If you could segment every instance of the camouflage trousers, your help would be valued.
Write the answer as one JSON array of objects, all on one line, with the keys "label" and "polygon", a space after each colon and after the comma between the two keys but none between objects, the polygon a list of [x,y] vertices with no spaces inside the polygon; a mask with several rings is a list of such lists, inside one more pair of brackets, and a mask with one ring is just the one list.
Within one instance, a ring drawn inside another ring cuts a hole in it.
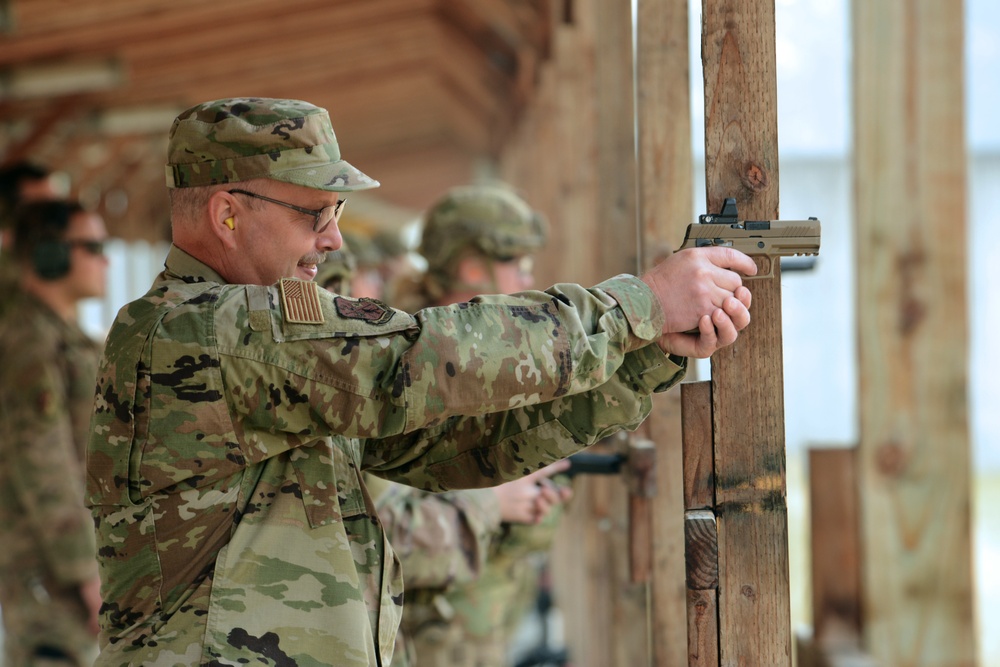
[{"label": "camouflage trousers", "polygon": [[53,591],[37,582],[5,581],[0,584],[0,612],[3,618],[4,634],[4,667],[91,667],[98,654],[97,638],[88,632],[84,606],[76,591]]}]

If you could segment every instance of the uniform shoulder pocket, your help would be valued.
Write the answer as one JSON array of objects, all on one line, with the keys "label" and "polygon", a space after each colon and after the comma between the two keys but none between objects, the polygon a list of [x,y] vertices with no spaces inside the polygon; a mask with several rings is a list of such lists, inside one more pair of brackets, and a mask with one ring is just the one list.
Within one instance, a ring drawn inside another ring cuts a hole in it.
[{"label": "uniform shoulder pocket", "polygon": [[278,284],[265,289],[276,291],[268,301],[276,316],[272,318],[274,337],[276,341],[284,341],[336,337],[358,337],[377,336],[400,332],[416,328],[416,322],[409,314],[391,307],[376,299],[366,298],[355,299],[333,294],[310,282],[292,279],[282,279]]}]

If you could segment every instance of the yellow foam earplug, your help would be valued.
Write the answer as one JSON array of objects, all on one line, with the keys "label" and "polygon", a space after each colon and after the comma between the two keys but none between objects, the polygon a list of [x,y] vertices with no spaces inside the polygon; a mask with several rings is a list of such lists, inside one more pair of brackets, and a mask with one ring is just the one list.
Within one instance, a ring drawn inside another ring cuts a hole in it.
[{"label": "yellow foam earplug", "polygon": [[224,220],[224,224],[232,230],[234,230],[234,217],[230,217]]}]

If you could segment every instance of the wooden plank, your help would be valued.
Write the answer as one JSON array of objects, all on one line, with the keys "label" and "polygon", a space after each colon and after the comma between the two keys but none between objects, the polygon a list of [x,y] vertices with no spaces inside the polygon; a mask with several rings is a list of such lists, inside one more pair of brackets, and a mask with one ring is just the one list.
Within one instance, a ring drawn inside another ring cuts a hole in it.
[{"label": "wooden plank", "polygon": [[[81,14],[63,8],[39,17],[36,21],[20,20],[13,37],[0,41],[0,64],[84,54],[108,54],[127,46],[167,38],[184,39],[186,35],[203,33],[218,36],[236,27],[248,26],[264,36],[270,24],[287,30],[296,25],[303,29],[297,36],[315,33],[319,26],[330,26],[344,36],[364,26],[377,25],[388,16],[424,13],[433,9],[437,0],[371,0],[361,3],[302,0],[278,4],[270,0],[223,0],[211,3],[183,0],[186,6],[172,0],[146,7],[138,14],[128,12],[115,17]],[[329,8],[337,14],[323,23],[315,22],[314,13]],[[70,26],[57,19],[61,17],[69,18]],[[251,45],[259,50],[261,43],[257,42]],[[326,35],[334,43],[338,37]],[[277,38],[281,33],[273,33],[270,37]]]},{"label": "wooden plank", "polygon": [[[942,3],[931,0],[853,2],[857,274],[861,503],[865,647],[884,665],[975,665],[976,651],[971,540],[968,345],[966,193],[967,174],[964,131],[963,20],[962,2]],[[945,363],[928,363],[946,349]]]},{"label": "wooden plank", "polygon": [[653,541],[652,520],[652,512],[654,501],[657,497],[656,471],[657,451],[654,441],[633,434],[629,440],[627,448],[627,464],[624,473],[629,500],[628,527],[628,543],[630,584],[647,584],[652,576]]},{"label": "wooden plank", "polygon": [[716,517],[711,510],[688,510],[685,515],[685,555],[687,568],[687,650],[689,667],[719,667],[719,637],[717,599],[719,581],[718,538]]},{"label": "wooden plank", "polygon": [[[685,552],[685,608],[686,650],[679,664],[691,667],[719,667],[718,589],[719,581],[718,527],[714,511],[714,447],[711,416],[712,396],[712,383],[708,381],[686,382],[681,385],[683,485]],[[676,662],[674,651],[664,654]]]},{"label": "wooden plank", "polygon": [[[719,521],[719,624],[721,665],[748,667],[778,667],[791,664],[790,614],[781,339],[780,271],[776,270],[774,277],[753,282],[753,321],[734,345],[712,357],[713,427],[715,442],[716,513]],[[749,219],[776,219],[778,210],[778,174],[774,24],[774,0],[705,0],[703,7],[702,55],[705,80],[707,202],[709,210],[719,210],[724,197],[736,197],[741,215]]]},{"label": "wooden plank", "polygon": [[683,455],[683,500],[685,509],[698,509],[713,508],[715,504],[715,476],[712,406],[712,384],[709,380],[699,382],[685,382],[681,384],[681,410],[683,418],[682,433]]},{"label": "wooden plank", "polygon": [[[641,267],[648,270],[659,257],[680,244],[686,224],[692,217],[692,183],[693,173],[689,73],[688,0],[636,0],[636,87],[638,208]],[[680,667],[687,664],[687,616],[684,553],[679,536],[683,534],[684,484],[683,469],[681,388],[654,396],[652,412],[643,426],[648,437],[656,442],[656,472],[657,498],[652,507],[653,563],[649,625],[652,645],[652,664],[658,667]],[[694,364],[690,366],[687,379],[696,379]]]},{"label": "wooden plank", "polygon": [[[597,225],[587,241],[595,261],[595,268],[603,277],[625,272],[638,273],[638,237],[633,70],[632,6],[631,0],[589,0],[579,4],[581,27],[594,37],[594,77],[596,110],[596,179],[598,184],[596,216]],[[630,537],[647,541],[650,537],[650,515],[634,507],[628,522],[636,521],[635,530],[616,533],[617,541],[607,540],[608,559],[625,567],[616,566],[609,600],[613,610],[612,624],[609,628],[610,662],[594,664],[645,665],[650,662],[647,614],[649,603],[648,577],[636,577],[645,565],[633,560],[636,569],[630,571],[629,560],[621,561],[623,555],[651,554],[651,544],[634,544]],[[637,504],[638,498],[630,498],[626,486],[620,481],[612,487],[612,494],[627,503]]]},{"label": "wooden plank", "polygon": [[857,472],[856,448],[810,448],[809,453],[809,481],[810,537],[813,633],[818,642],[839,637],[846,629],[858,639],[861,635],[861,618],[860,561]]},{"label": "wooden plank", "polygon": [[[575,12],[577,21],[567,22],[559,13],[554,16],[552,59],[541,68],[543,105],[528,109],[520,130],[516,135],[523,155],[514,161],[511,146],[505,147],[503,173],[506,179],[526,192],[529,202],[543,209],[551,221],[550,239],[537,266],[540,285],[563,279],[592,284],[602,278],[595,263],[587,255],[596,225],[595,115],[593,109],[594,52],[593,21],[588,5]],[[557,602],[564,616],[566,641],[574,666],[595,667],[618,664],[613,651],[611,635],[617,626],[614,580],[617,563],[611,559],[607,542],[620,539],[612,535],[625,523],[612,513],[618,507],[610,505],[609,485],[621,485],[621,480],[588,478],[574,481],[574,498],[561,524],[551,563]]]},{"label": "wooden plank", "polygon": [[593,240],[599,268],[606,276],[624,272],[635,274],[640,270],[637,263],[638,242],[636,188],[635,123],[634,109],[632,21],[630,0],[591,0],[594,4],[596,26],[600,26],[595,35],[596,61],[595,65],[597,142],[597,176],[600,187],[597,216],[601,223]]},{"label": "wooden plank", "polygon": [[692,667],[718,667],[719,663],[718,627],[717,618],[717,590],[691,590],[687,595],[689,623],[687,627],[687,666]]}]

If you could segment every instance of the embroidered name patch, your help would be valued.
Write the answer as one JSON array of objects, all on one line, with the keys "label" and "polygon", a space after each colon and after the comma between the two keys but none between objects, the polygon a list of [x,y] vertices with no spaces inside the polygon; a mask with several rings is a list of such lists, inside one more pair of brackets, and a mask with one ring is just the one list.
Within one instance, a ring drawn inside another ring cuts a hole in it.
[{"label": "embroidered name patch", "polygon": [[364,297],[356,299],[348,299],[337,295],[333,301],[340,316],[346,319],[356,319],[365,321],[375,325],[381,325],[386,323],[394,316],[394,311],[381,301],[372,298]]},{"label": "embroidered name patch", "polygon": [[282,278],[280,282],[280,289],[285,321],[292,323],[309,324],[319,324],[325,322],[316,283],[296,279]]}]

